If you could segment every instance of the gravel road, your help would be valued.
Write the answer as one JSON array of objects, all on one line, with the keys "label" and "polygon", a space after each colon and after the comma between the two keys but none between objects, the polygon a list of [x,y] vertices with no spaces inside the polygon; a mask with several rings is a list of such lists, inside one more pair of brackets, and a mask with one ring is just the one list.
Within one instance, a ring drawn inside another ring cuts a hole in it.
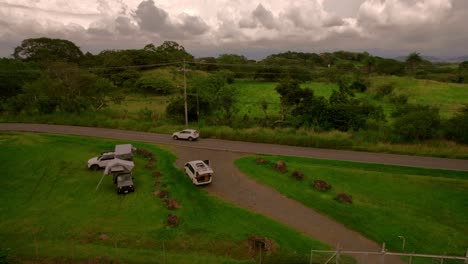
[{"label": "gravel road", "polygon": [[[387,154],[296,147],[267,144],[240,142],[212,139],[201,139],[195,142],[179,141],[173,141],[169,135],[141,132],[99,128],[38,124],[24,124],[2,123],[0,129],[6,131],[21,131],[77,135],[127,140],[133,140],[167,145],[177,154],[178,158],[176,165],[182,168],[184,161],[202,159],[211,159],[216,176],[214,182],[205,188],[210,193],[244,208],[260,213],[280,222],[334,247],[338,246],[345,250],[380,251],[382,246],[339,223],[293,200],[286,197],[269,187],[260,184],[246,177],[234,165],[234,160],[251,153],[295,156],[389,164],[396,165],[468,171],[468,161],[464,160]],[[374,263],[380,263],[380,258],[369,256],[359,262]],[[385,257],[385,263],[403,263],[399,258],[391,257]]]}]

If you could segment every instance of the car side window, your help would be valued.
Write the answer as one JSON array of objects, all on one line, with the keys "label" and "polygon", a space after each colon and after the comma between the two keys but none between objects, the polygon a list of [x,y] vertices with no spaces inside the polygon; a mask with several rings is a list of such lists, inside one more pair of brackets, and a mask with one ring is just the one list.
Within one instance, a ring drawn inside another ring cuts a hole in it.
[{"label": "car side window", "polygon": [[187,165],[189,169],[192,173],[193,174],[195,172],[193,168],[189,163],[188,165]]},{"label": "car side window", "polygon": [[100,159],[103,160],[109,160],[114,158],[114,156],[104,156]]}]

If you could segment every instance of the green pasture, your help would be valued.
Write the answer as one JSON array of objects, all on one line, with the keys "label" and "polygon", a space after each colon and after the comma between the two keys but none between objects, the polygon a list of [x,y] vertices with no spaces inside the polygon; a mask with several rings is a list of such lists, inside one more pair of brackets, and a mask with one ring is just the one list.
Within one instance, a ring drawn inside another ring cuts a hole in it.
[{"label": "green pasture", "polygon": [[[286,196],[323,213],[379,243],[385,242],[389,250],[402,251],[402,240],[399,236],[406,237],[405,252],[464,256],[468,242],[468,172],[437,170],[339,161],[273,156],[261,156],[271,163],[264,165],[255,164],[256,157],[251,156],[237,160],[236,164],[242,172],[258,182],[271,186]],[[313,186],[313,180],[324,180],[332,186],[329,191],[318,191]],[[344,193],[352,196],[352,204],[345,204],[334,200],[338,193]],[[273,168],[273,163],[281,160],[286,162],[287,172],[283,174],[276,172]],[[296,180],[291,174],[295,171],[300,171],[305,175],[303,180]]]},{"label": "green pasture", "polygon": [[[273,254],[276,258],[307,258],[310,248],[327,248],[322,244],[264,217],[239,208],[210,195],[202,188],[195,187],[174,164],[176,157],[166,150],[155,145],[133,142],[134,146],[152,151],[156,158],[155,169],[146,169],[147,160],[140,156],[135,157],[134,181],[137,192],[126,195],[117,195],[111,180],[108,176],[104,177],[101,187],[96,190],[103,171],[94,172],[87,169],[86,164],[87,160],[105,150],[113,149],[115,144],[129,142],[82,137],[25,133],[15,133],[1,132],[0,137],[0,161],[2,172],[0,179],[0,201],[0,252],[7,252],[9,259],[23,261],[57,261],[61,263],[95,261],[103,263],[254,263],[259,257],[248,249],[247,238],[253,234],[266,236],[277,242],[280,250]],[[161,199],[153,195],[154,190],[167,190],[170,198],[176,199],[181,206],[176,210],[167,210]],[[168,214],[176,214],[181,220],[179,227],[168,227],[167,222]],[[155,178],[151,175],[157,171],[162,174],[162,178]],[[264,256],[264,262],[269,258]]]}]

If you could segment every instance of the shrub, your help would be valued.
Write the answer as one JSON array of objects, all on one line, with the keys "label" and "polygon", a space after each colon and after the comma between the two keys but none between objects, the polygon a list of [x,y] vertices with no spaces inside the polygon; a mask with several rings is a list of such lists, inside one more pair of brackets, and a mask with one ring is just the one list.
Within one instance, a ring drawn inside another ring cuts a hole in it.
[{"label": "shrub", "polygon": [[400,109],[393,115],[398,117],[395,120],[393,127],[395,133],[399,135],[402,139],[406,141],[423,140],[433,138],[440,126],[440,118],[438,109],[426,106],[413,105],[411,106],[407,106]]},{"label": "shrub", "polygon": [[458,142],[468,144],[468,105],[465,105],[462,110],[453,117],[448,120],[445,127],[445,131],[446,135],[448,138]]}]

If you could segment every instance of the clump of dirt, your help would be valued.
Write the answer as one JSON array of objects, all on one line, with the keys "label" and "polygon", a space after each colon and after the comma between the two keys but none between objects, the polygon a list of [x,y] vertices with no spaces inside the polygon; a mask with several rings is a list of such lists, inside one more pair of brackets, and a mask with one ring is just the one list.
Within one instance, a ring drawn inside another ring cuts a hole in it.
[{"label": "clump of dirt", "polygon": [[153,158],[153,153],[150,151],[146,149],[142,148],[137,148],[136,153],[139,155],[143,156],[145,158],[149,158],[149,159]]},{"label": "clump of dirt", "polygon": [[153,192],[153,195],[158,197],[162,199],[166,199],[168,197],[169,193],[168,191],[162,190],[157,190]]},{"label": "clump of dirt", "polygon": [[255,161],[256,164],[269,164],[269,161],[265,159],[261,158],[257,158]]},{"label": "clump of dirt", "polygon": [[154,183],[154,186],[160,186],[161,184],[162,183],[158,181]]},{"label": "clump of dirt", "polygon": [[313,184],[314,188],[320,191],[326,191],[330,190],[332,186],[325,181],[321,180],[314,180]]},{"label": "clump of dirt", "polygon": [[271,253],[275,252],[279,247],[279,245],[273,240],[267,237],[255,235],[250,235],[247,241],[250,255],[254,255],[260,251]]},{"label": "clump of dirt", "polygon": [[344,193],[339,193],[336,197],[335,199],[340,202],[347,204],[352,204],[352,196]]},{"label": "clump of dirt", "polygon": [[180,218],[178,216],[171,214],[169,214],[167,220],[167,222],[168,226],[173,227],[175,227],[179,225],[180,223]]},{"label": "clump of dirt", "polygon": [[109,236],[105,234],[102,234],[98,236],[99,240],[105,241],[109,239]]},{"label": "clump of dirt", "polygon": [[297,170],[293,172],[292,175],[295,179],[300,181],[304,179],[304,177],[305,177],[303,172],[299,171],[297,171]]},{"label": "clump of dirt", "polygon": [[155,165],[151,162],[148,162],[145,167],[146,168],[151,169],[155,169]]},{"label": "clump of dirt", "polygon": [[180,204],[175,199],[171,198],[166,198],[162,201],[164,201],[167,209],[174,210],[180,208]]},{"label": "clump of dirt", "polygon": [[286,163],[283,161],[279,161],[274,164],[274,168],[277,172],[284,173],[286,172]]},{"label": "clump of dirt", "polygon": [[155,178],[159,178],[162,177],[162,173],[158,171],[155,172],[151,175]]}]

